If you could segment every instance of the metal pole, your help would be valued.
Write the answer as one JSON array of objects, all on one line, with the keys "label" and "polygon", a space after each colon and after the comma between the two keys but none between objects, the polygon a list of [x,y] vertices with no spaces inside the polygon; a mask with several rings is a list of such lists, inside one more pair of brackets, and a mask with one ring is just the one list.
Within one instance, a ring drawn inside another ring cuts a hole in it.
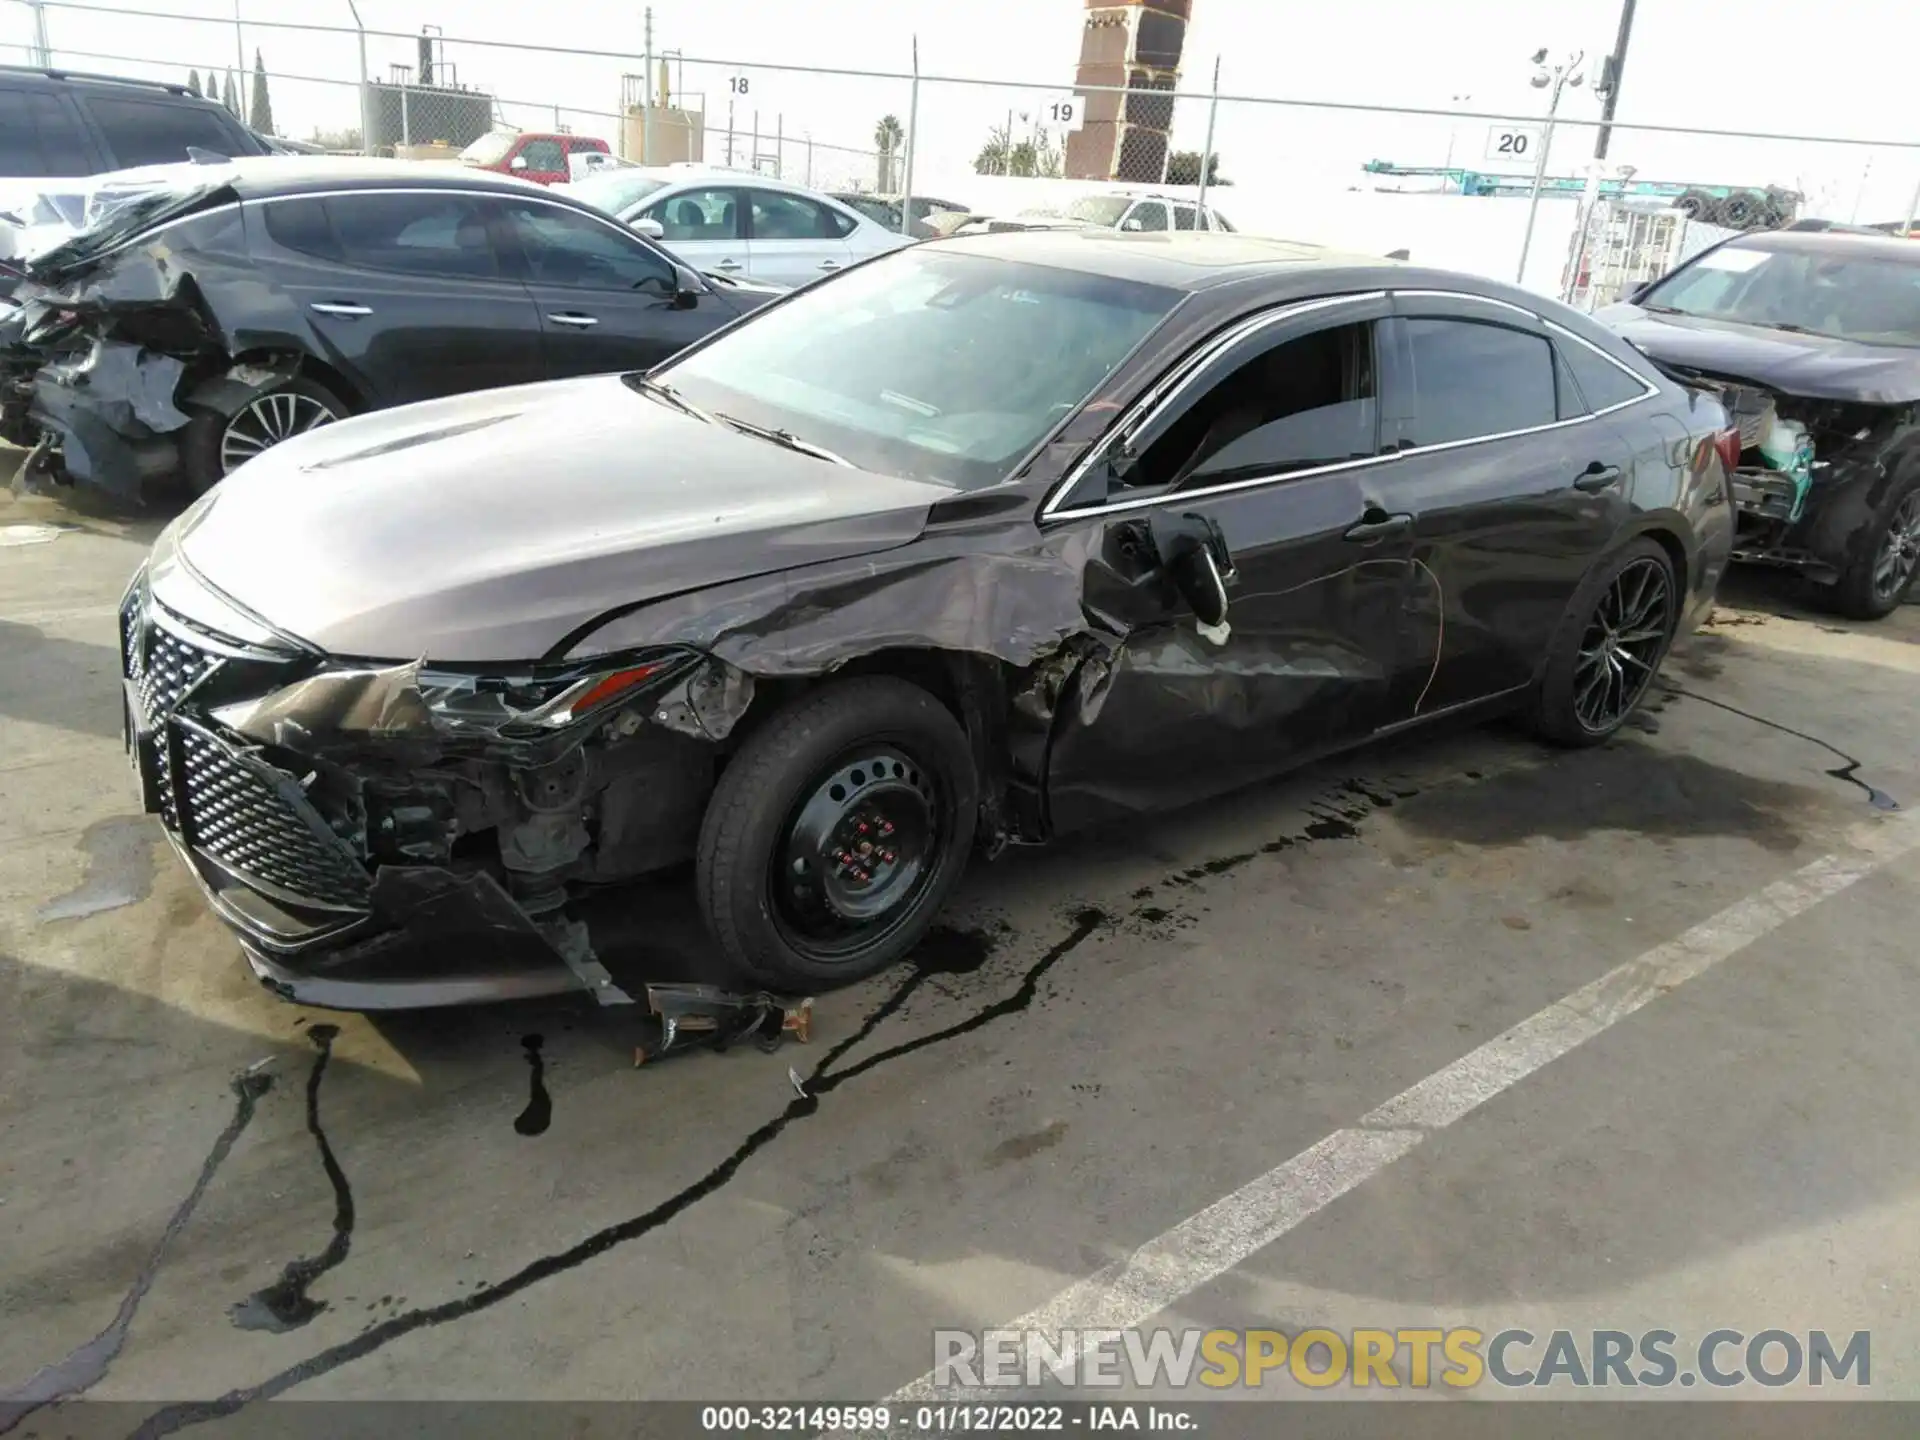
[{"label": "metal pole", "polygon": [[1205,144],[1201,156],[1197,205],[1203,209],[1206,203],[1219,99],[1221,62],[1220,57],[1216,56]]},{"label": "metal pole", "polygon": [[1602,162],[1607,158],[1614,116],[1635,14],[1636,0],[1624,0],[1614,50],[1604,63],[1606,87],[1594,153],[1595,162]]},{"label": "metal pole", "polygon": [[759,169],[758,162],[760,154],[759,150],[760,138],[758,110],[756,106],[753,113],[748,170],[758,173]]},{"label": "metal pole", "polygon": [[727,116],[725,168],[732,168],[734,161],[734,123],[735,103],[732,97],[730,85],[730,91]]},{"label": "metal pole", "polygon": [[1911,237],[1914,231],[1916,219],[1920,217],[1920,184],[1916,184],[1916,188],[1909,206],[1908,214],[1901,230],[1902,237]]},{"label": "metal pole", "polygon": [[375,153],[373,146],[373,106],[368,69],[365,30],[356,5],[348,0],[349,8],[353,16],[357,36],[359,77],[361,152],[370,156]]},{"label": "metal pole", "polygon": [[809,131],[805,137],[806,170],[804,184],[810,189],[813,185],[813,142]]},{"label": "metal pole", "polygon": [[1014,114],[1013,109],[1008,109],[1005,136],[1005,142],[1003,148],[1003,175],[1011,177],[1012,173],[1013,131],[1013,122]]},{"label": "metal pole", "polygon": [[645,52],[641,160],[644,166],[652,163],[651,138],[654,80],[653,67],[653,9],[649,6],[645,8],[644,27]]},{"label": "metal pole", "polygon": [[784,166],[784,112],[779,112],[776,117],[776,159],[775,178],[783,178]]},{"label": "metal pole", "polygon": [[1870,152],[1863,168],[1862,178],[1856,196],[1849,222],[1851,224],[1857,224],[1870,178],[1874,156]]},{"label": "metal pole", "polygon": [[1516,283],[1523,282],[1545,171],[1548,161],[1562,89],[1567,71],[1562,69],[1555,77],[1539,155],[1531,186],[1527,218],[1516,276]]},{"label": "metal pole", "polygon": [[403,70],[400,77],[399,92],[402,136],[401,141],[402,146],[410,148],[411,144],[410,129],[410,99],[407,81],[407,74]]},{"label": "metal pole", "polygon": [[[244,49],[241,24],[241,0],[234,0],[234,16],[238,77],[237,84],[243,93],[247,80],[248,72],[244,56]],[[244,93],[236,94],[236,102],[240,104],[243,112],[248,108],[245,102]]]},{"label": "metal pole", "polygon": [[52,68],[53,62],[42,0],[30,0],[33,17],[34,39],[34,64],[42,68]]},{"label": "metal pole", "polygon": [[912,50],[913,64],[908,127],[905,142],[904,181],[901,209],[901,234],[911,236],[914,167],[917,144],[917,121],[920,81],[917,40],[917,34],[913,37]]}]

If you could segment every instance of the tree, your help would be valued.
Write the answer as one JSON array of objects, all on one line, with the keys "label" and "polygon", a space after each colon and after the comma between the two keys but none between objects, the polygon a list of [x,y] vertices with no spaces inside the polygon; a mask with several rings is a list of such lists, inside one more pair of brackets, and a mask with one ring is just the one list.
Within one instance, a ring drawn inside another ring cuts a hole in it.
[{"label": "tree", "polygon": [[188,85],[188,91],[194,96],[199,97],[203,94],[198,70],[190,70]]},{"label": "tree", "polygon": [[887,114],[877,122],[874,137],[878,155],[877,190],[882,194],[896,194],[901,188],[902,183],[897,171],[897,159],[904,137],[903,127],[895,115]]},{"label": "tree", "polygon": [[[1196,151],[1176,151],[1168,157],[1166,183],[1170,185],[1196,186],[1200,183],[1201,153]],[[1220,156],[1216,153],[1207,157],[1207,183],[1209,187],[1230,186],[1234,182],[1220,175]]]},{"label": "tree", "polygon": [[275,133],[271,102],[268,87],[268,80],[261,53],[257,48],[251,101],[248,124],[257,134],[270,135]]},{"label": "tree", "polygon": [[1038,128],[1026,139],[1014,140],[1010,124],[992,127],[974,163],[977,174],[1049,178],[1060,178],[1064,169],[1062,152],[1051,140],[1044,127]]},{"label": "tree", "polygon": [[237,88],[234,73],[229,69],[225,74],[222,102],[237,118],[240,113]]}]

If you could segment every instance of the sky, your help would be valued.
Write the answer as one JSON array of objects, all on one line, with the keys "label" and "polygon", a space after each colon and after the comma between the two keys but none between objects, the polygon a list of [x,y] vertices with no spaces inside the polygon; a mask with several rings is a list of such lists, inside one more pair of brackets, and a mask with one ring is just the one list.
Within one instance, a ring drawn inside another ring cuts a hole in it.
[{"label": "sky", "polygon": [[[1358,167],[1374,157],[1402,165],[1526,169],[1487,158],[1489,122],[1306,109],[1259,102],[1285,99],[1544,115],[1548,96],[1529,85],[1531,52],[1547,46],[1557,60],[1584,50],[1590,79],[1614,38],[1620,0],[1362,0],[1285,6],[1272,0],[1194,0],[1175,127],[1176,147],[1202,148],[1216,57],[1224,99],[1214,113],[1215,150],[1229,179],[1310,189],[1370,184]],[[787,0],[663,0],[652,7],[655,51],[679,50],[673,84],[707,109],[711,158],[719,158],[731,95],[737,163],[746,163],[757,124],[760,154],[780,153],[784,174],[829,188],[872,180],[872,129],[884,113],[910,119],[911,87],[905,79],[809,75],[764,68],[779,64],[907,74],[917,36],[921,71],[916,186],[963,178],[988,130],[1014,114],[1016,131],[1072,88],[1083,0]],[[1630,122],[1913,142],[1906,150],[1616,130],[1609,165],[1632,165],[1640,179],[1789,186],[1809,195],[1808,213],[1868,221],[1903,218],[1920,181],[1920,126],[1909,75],[1920,46],[1920,5],[1886,0],[1743,0],[1735,20],[1710,0],[1640,0],[1617,118]],[[641,70],[646,8],[629,0],[356,0],[368,28],[410,34],[437,23],[461,82],[493,93],[506,120],[527,128],[562,125],[615,143],[622,70]],[[357,124],[357,54],[348,0],[239,0],[239,47],[250,67],[256,47],[267,64],[277,127],[296,138]],[[56,62],[165,80],[236,63],[235,0],[117,0],[123,8],[206,18],[157,19],[49,3],[45,15]],[[1551,149],[1549,173],[1582,174],[1592,150],[1593,128],[1563,123]],[[0,59],[22,61],[33,27],[24,0],[0,0]],[[415,58],[409,40],[370,38],[371,71]],[[1562,121],[1593,120],[1599,104],[1589,84],[1563,92]],[[541,44],[628,54],[632,59],[545,54],[516,45],[532,36]],[[274,21],[341,26],[339,34],[273,28]]]}]

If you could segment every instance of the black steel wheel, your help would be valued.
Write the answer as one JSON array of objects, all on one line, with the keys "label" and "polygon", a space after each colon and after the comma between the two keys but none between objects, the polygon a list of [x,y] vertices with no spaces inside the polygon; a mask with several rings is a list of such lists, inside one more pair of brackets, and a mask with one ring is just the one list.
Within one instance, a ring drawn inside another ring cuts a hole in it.
[{"label": "black steel wheel", "polygon": [[1636,539],[1587,578],[1550,643],[1532,715],[1533,727],[1546,738],[1565,745],[1594,745],[1614,734],[1644,699],[1677,630],[1684,604],[1670,558],[1658,542]]},{"label": "black steel wheel", "polygon": [[720,776],[703,821],[696,861],[697,891],[705,921],[728,957],[757,981],[774,989],[805,993],[862,979],[904,958],[922,937],[965,866],[980,805],[970,742],[956,718],[926,690],[900,679],[876,676],[830,683],[799,699],[750,734]]},{"label": "black steel wheel", "polygon": [[1884,509],[1874,524],[1862,528],[1852,547],[1850,560],[1832,591],[1832,607],[1849,618],[1872,621],[1885,618],[1901,606],[1920,572],[1920,474],[1908,478],[1883,503]]},{"label": "black steel wheel", "polygon": [[787,822],[767,875],[770,907],[788,943],[825,959],[860,948],[911,911],[913,900],[936,871],[946,828],[931,768],[895,745],[860,746],[835,760],[802,789],[803,797]]}]

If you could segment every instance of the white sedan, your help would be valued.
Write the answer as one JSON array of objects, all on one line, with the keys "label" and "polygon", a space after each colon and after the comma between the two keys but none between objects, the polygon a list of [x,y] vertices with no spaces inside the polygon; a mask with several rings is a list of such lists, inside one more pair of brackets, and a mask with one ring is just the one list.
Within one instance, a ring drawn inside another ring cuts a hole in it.
[{"label": "white sedan", "polygon": [[611,168],[556,187],[659,240],[696,269],[786,286],[800,286],[875,254],[913,243],[911,237],[893,233],[843,204],[810,189],[751,172],[674,166]]}]

